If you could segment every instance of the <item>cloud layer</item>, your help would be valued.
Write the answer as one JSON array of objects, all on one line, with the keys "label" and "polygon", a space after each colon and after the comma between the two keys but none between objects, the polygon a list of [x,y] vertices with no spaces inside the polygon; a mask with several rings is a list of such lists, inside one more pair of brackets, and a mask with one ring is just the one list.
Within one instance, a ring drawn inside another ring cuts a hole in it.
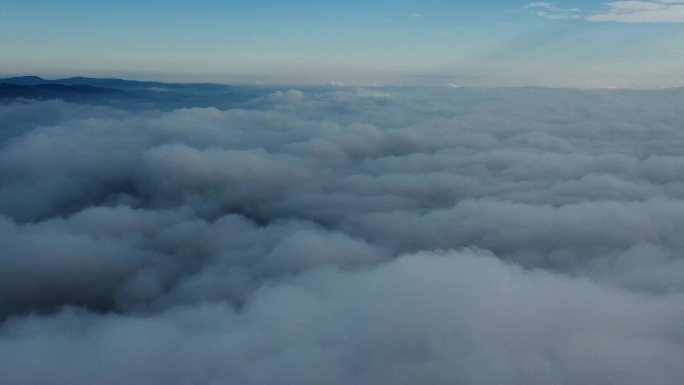
[{"label": "cloud layer", "polygon": [[0,383],[57,384],[206,384],[384,383],[477,384],[677,383],[684,374],[680,364],[684,358],[684,256],[684,133],[679,109],[684,99],[682,90],[634,91],[520,89],[344,89],[335,92],[293,90],[274,93],[231,110],[204,108],[135,112],[49,101],[0,106],[3,131],[0,168]]}]

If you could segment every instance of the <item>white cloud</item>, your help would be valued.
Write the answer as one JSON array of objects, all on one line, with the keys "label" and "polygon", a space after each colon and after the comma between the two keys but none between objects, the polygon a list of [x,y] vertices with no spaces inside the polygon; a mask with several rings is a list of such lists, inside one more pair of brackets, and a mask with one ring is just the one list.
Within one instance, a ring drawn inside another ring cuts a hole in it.
[{"label": "white cloud", "polygon": [[587,21],[598,22],[619,22],[632,23],[655,22],[684,22],[684,6],[682,1],[661,1],[657,2],[647,1],[619,1],[606,4],[607,10],[586,17]]},{"label": "white cloud", "polygon": [[557,7],[550,3],[546,2],[536,2],[528,4],[523,8],[528,9],[536,9],[535,13],[541,17],[552,19],[577,19],[581,17],[578,15],[579,9],[573,8],[561,8]]},{"label": "white cloud", "polygon": [[557,7],[551,3],[541,2],[530,3],[523,8],[527,9],[539,9],[535,12],[538,16],[553,19],[581,19],[593,22],[650,23],[675,23],[684,22],[684,1],[678,0],[662,0],[658,1],[618,1],[605,3],[603,9],[582,11],[578,9],[566,9]]}]

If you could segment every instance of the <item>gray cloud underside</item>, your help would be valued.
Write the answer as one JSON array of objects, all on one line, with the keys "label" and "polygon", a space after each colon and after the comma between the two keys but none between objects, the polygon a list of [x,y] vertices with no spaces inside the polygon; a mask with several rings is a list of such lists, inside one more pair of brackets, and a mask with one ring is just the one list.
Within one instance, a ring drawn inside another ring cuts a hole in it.
[{"label": "gray cloud underside", "polygon": [[680,112],[684,91],[585,91],[538,89],[349,90],[326,93],[279,92],[232,110],[205,109],[135,112],[69,104],[57,101],[17,103],[0,107],[0,319],[0,384],[383,384],[577,384],[581,383],[676,384],[684,377],[684,203],[684,120]]}]

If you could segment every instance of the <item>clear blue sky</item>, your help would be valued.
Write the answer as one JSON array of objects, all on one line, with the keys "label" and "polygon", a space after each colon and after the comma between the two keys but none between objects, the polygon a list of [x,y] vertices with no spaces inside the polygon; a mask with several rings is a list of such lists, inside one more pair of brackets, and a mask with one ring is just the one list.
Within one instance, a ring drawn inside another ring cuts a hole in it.
[{"label": "clear blue sky", "polygon": [[75,0],[0,0],[0,75],[36,74],[48,77],[80,75],[187,81],[194,80],[239,83],[319,84],[335,80],[351,84],[503,85],[598,86],[684,86],[684,1],[638,1],[627,4],[587,1],[534,2],[528,1],[349,0],[209,1],[173,0],[131,1]]}]

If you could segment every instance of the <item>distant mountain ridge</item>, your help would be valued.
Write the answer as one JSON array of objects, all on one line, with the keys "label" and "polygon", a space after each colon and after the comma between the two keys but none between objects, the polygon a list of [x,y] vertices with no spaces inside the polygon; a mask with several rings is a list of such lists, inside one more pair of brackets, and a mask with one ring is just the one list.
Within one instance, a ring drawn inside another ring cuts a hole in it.
[{"label": "distant mountain ridge", "polygon": [[20,76],[18,77],[0,78],[0,83],[33,86],[44,84],[79,85],[85,85],[97,87],[120,89],[141,89],[155,87],[177,88],[198,87],[220,89],[230,86],[208,83],[167,83],[155,81],[144,81],[128,80],[116,78],[101,78],[79,77],[74,77],[50,80],[42,78],[38,76]]},{"label": "distant mountain ridge", "polygon": [[50,82],[50,81],[37,76],[23,76],[19,77],[12,77],[8,78],[0,79],[0,83],[12,84],[17,85],[32,85],[45,84]]},{"label": "distant mountain ridge", "polygon": [[227,108],[271,92],[273,89],[204,83],[166,83],[154,81],[141,81],[107,78],[75,77],[51,80],[36,76],[21,76],[17,77],[0,78],[0,104],[20,99],[37,100],[50,100],[57,99],[72,103],[100,105],[105,105],[127,109],[172,109],[186,107],[211,107]]},{"label": "distant mountain ridge", "polygon": [[[118,89],[101,87],[85,84],[40,83],[40,80],[31,78],[21,78],[12,83],[8,82],[4,79],[0,79],[0,99],[12,99],[16,98],[37,99],[54,99],[58,98],[76,102],[79,98],[97,96],[118,97],[128,97],[129,91]],[[29,84],[34,82],[36,84]]]}]

